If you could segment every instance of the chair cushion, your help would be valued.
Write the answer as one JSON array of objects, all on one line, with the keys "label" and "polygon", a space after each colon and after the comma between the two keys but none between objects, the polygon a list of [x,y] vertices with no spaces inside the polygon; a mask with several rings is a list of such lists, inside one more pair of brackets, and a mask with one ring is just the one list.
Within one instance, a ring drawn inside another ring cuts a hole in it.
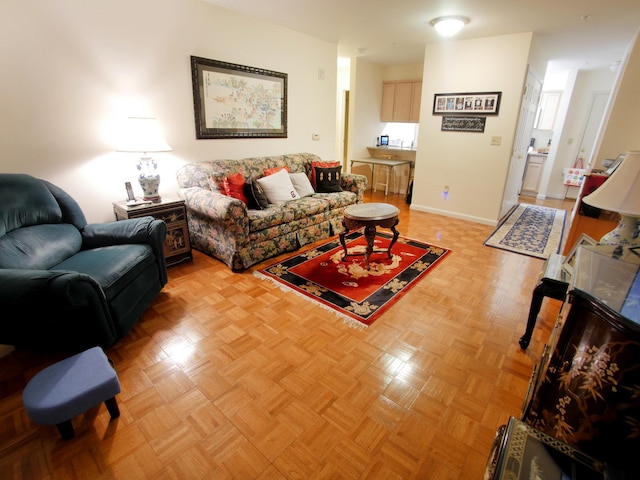
[{"label": "chair cushion", "polygon": [[108,301],[112,300],[122,289],[126,287],[151,264],[155,263],[155,257],[150,246],[145,244],[127,244],[110,246],[81,251],[64,261],[54,266],[50,270],[68,270],[86,274],[95,279],[102,288]]},{"label": "chair cushion", "polygon": [[0,237],[19,228],[42,224],[60,223],[62,219],[62,212],[54,196],[40,180],[25,174],[1,174],[0,179],[0,204],[2,208],[0,212]]},{"label": "chair cushion", "polygon": [[90,349],[51,365],[36,374],[29,382],[23,391],[23,402],[28,415],[35,422],[42,425],[56,424],[69,420],[92,407],[112,398],[121,391],[119,380],[115,371],[108,362],[106,355],[100,347],[94,347]]},{"label": "chair cushion", "polygon": [[82,237],[77,228],[70,224],[41,224],[18,229],[0,237],[0,268],[10,268],[46,270],[72,256],[79,251],[82,245]]}]

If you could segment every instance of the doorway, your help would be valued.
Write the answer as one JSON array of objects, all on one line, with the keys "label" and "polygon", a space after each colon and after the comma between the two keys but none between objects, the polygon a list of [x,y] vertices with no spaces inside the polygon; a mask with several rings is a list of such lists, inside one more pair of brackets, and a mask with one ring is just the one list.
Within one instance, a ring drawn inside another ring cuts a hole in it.
[{"label": "doorway", "polygon": [[343,140],[342,157],[342,161],[343,171],[347,172],[348,154],[348,149],[349,127],[349,98],[350,90],[344,91],[343,116]]},{"label": "doorway", "polygon": [[514,207],[519,203],[518,198],[520,191],[526,163],[530,139],[538,107],[542,86],[542,82],[538,80],[530,69],[527,75],[520,111],[514,144],[499,218],[503,217]]}]

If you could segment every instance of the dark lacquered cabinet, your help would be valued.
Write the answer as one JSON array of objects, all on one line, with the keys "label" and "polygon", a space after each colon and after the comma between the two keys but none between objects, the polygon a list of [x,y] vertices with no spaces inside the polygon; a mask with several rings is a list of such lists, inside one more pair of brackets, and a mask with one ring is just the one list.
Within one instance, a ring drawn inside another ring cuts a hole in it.
[{"label": "dark lacquered cabinet", "polygon": [[523,421],[538,430],[555,438],[588,455],[626,470],[637,465],[640,448],[640,300],[639,257],[630,251],[621,252],[601,247],[581,247],[578,252],[572,284],[549,342],[533,377],[530,391],[523,410]]},{"label": "dark lacquered cabinet", "polygon": [[493,446],[485,472],[484,480],[536,480],[540,479],[571,480],[621,480],[626,478],[614,468],[599,461],[546,434],[515,418],[511,417],[506,426],[500,428]]},{"label": "dark lacquered cabinet", "polygon": [[184,261],[192,261],[192,256],[186,212],[184,200],[164,198],[159,202],[131,206],[125,201],[113,203],[116,220],[128,219],[146,216],[152,216],[157,219],[164,221],[167,227],[167,231],[164,248],[165,257],[167,266],[171,266]]}]

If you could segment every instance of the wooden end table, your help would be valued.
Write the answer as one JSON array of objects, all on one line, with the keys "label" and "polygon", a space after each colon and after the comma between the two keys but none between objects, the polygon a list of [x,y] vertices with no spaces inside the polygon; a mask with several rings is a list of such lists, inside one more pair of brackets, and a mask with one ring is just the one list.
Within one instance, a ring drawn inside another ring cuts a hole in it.
[{"label": "wooden end table", "polygon": [[530,342],[542,304],[544,297],[549,297],[557,300],[564,301],[569,286],[570,278],[566,271],[562,269],[562,264],[566,257],[558,254],[551,254],[545,262],[537,284],[533,291],[529,313],[525,332],[519,340],[519,344],[522,349],[526,349]]},{"label": "wooden end table", "polygon": [[160,202],[154,203],[147,203],[130,206],[127,201],[114,202],[113,204],[116,220],[136,218],[146,216],[152,216],[157,219],[164,221],[167,227],[167,234],[165,239],[164,250],[167,267],[185,261],[192,261],[192,256],[187,219],[186,208],[184,200],[163,197]]},{"label": "wooden end table", "polygon": [[[344,230],[339,236],[341,244],[344,250],[343,261],[349,256],[345,241],[345,236],[349,231],[363,227],[365,228],[365,238],[367,242],[367,247],[364,255],[366,268],[369,269],[369,262],[370,256],[374,251],[374,241],[377,227],[389,228],[393,233],[393,237],[386,251],[389,259],[392,257],[391,250],[397,239],[399,234],[395,227],[399,221],[399,209],[392,205],[384,203],[364,203],[348,206],[343,213],[343,223]],[[350,255],[361,255],[356,253]]]}]

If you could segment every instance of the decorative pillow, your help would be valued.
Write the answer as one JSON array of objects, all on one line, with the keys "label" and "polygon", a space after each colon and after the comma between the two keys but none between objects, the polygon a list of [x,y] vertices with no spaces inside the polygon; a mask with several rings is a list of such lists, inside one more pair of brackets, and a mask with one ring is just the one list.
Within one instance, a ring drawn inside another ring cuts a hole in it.
[{"label": "decorative pillow", "polygon": [[248,206],[250,209],[261,210],[268,208],[269,202],[268,198],[266,196],[264,191],[258,182],[254,179],[250,179],[246,181],[244,188],[244,193],[248,200]]},{"label": "decorative pillow", "polygon": [[268,176],[273,174],[284,169],[289,174],[290,170],[288,166],[284,166],[282,167],[276,167],[268,168],[264,170],[264,176]]},{"label": "decorative pillow", "polygon": [[316,181],[316,191],[320,193],[325,193],[338,192],[342,191],[341,184],[341,166],[336,166],[338,167],[326,168],[315,167]]},{"label": "decorative pillow", "polygon": [[270,203],[281,205],[288,201],[300,198],[291,181],[289,175],[286,170],[282,169],[281,170],[268,176],[257,179],[257,181],[264,191]]},{"label": "decorative pillow", "polygon": [[316,173],[315,171],[316,167],[324,168],[341,166],[340,162],[336,161],[321,161],[317,162],[311,162],[311,173],[310,178],[313,189],[317,189],[316,180]]},{"label": "decorative pillow", "polygon": [[248,205],[248,200],[244,193],[244,189],[245,181],[244,176],[240,173],[238,173],[224,178],[223,183],[224,190],[224,194],[242,201],[246,205]]},{"label": "decorative pillow", "polygon": [[295,189],[301,197],[304,197],[313,194],[315,192],[309,180],[309,179],[305,173],[295,173],[293,174],[289,174],[290,179]]},{"label": "decorative pillow", "polygon": [[215,193],[224,193],[224,187],[223,185],[224,177],[217,175],[210,175],[208,178],[209,186],[211,191]]}]

